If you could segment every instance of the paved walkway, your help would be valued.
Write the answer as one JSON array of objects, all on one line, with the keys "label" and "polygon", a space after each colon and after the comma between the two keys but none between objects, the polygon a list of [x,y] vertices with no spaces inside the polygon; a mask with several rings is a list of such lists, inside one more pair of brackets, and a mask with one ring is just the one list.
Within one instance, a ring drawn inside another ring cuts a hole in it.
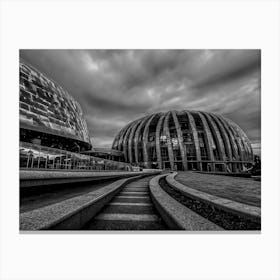
[{"label": "paved walkway", "polygon": [[213,175],[204,174],[193,172],[180,172],[180,170],[175,178],[177,181],[191,188],[199,190],[222,198],[226,198],[235,201],[246,204],[259,207],[261,206],[261,183],[249,178],[229,177],[231,176]]},{"label": "paved walkway", "polygon": [[104,207],[103,211],[88,223],[84,229],[93,230],[162,230],[167,229],[161,218],[157,213],[153,205],[149,195],[148,184],[151,177],[147,177],[129,184],[108,204]]}]

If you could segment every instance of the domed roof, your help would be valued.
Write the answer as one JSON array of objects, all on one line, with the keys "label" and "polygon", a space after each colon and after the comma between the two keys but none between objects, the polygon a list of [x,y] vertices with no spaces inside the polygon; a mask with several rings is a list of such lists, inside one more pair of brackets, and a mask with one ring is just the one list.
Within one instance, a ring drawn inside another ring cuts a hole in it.
[{"label": "domed roof", "polygon": [[211,171],[216,170],[233,172],[237,170],[240,171],[253,161],[253,154],[249,139],[240,127],[230,120],[220,115],[199,111],[181,110],[183,111],[171,111],[152,114],[131,122],[120,131],[113,142],[112,148],[122,151],[127,162],[138,164],[147,167],[154,167],[186,170],[190,169],[205,170]]}]

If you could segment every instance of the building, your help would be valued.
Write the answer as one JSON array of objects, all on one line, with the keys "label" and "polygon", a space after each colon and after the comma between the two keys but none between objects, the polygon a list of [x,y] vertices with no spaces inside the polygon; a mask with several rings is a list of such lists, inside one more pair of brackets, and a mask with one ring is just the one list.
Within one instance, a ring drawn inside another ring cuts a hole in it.
[{"label": "building", "polygon": [[118,161],[119,162],[124,162],[123,153],[117,150],[114,150],[110,148],[100,147],[96,147],[96,146],[91,149],[93,150],[82,152],[84,154],[93,156],[110,160]]},{"label": "building", "polygon": [[42,73],[21,59],[19,66],[20,72],[19,84],[20,136],[20,143],[19,147],[20,157],[20,169],[47,169],[51,170],[55,169],[80,170],[132,170],[132,166],[128,163],[120,162],[123,154],[118,151],[108,151],[92,150],[92,147],[86,122],[81,108],[78,102],[72,97],[62,87]]},{"label": "building", "polygon": [[20,115],[20,141],[66,150],[74,152],[79,152],[91,149],[90,138],[86,122],[83,116],[82,110],[78,102],[71,97],[66,90],[42,73],[24,61],[20,59],[20,76],[19,80],[20,84],[20,99],[19,103]]},{"label": "building", "polygon": [[158,113],[146,116],[130,123],[119,132],[113,142],[112,149],[123,151],[125,162],[148,168],[155,168],[177,170],[194,170],[211,171],[234,172],[241,172],[246,170],[252,166],[253,160],[253,154],[251,145],[249,139],[239,126],[230,120],[220,115],[205,112],[184,110],[185,111],[171,111],[163,113]]}]

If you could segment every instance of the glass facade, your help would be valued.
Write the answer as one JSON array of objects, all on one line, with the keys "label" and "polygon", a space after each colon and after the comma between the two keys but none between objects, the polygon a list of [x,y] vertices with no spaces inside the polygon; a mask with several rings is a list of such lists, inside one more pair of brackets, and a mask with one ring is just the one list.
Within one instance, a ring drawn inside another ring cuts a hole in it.
[{"label": "glass facade", "polygon": [[83,116],[82,110],[78,102],[68,94],[68,92],[55,82],[24,61],[20,59],[19,70],[19,99],[20,121],[20,127],[23,129],[31,130],[48,134],[60,136],[69,139],[77,140],[78,145],[87,149],[91,147],[89,134],[86,122]]},{"label": "glass facade", "polygon": [[82,154],[70,152],[69,151],[56,149],[30,143],[20,142],[20,169],[41,169],[50,170],[54,169],[59,170],[92,170],[97,171],[112,170],[131,171],[132,169],[130,164],[122,162],[113,161],[105,159]]}]

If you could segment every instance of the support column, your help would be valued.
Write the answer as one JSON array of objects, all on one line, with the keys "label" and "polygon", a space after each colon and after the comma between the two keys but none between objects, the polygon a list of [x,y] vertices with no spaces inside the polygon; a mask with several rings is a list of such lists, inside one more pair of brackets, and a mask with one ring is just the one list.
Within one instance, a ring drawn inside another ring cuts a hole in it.
[{"label": "support column", "polygon": [[170,133],[168,125],[169,121],[170,112],[169,111],[165,117],[163,131],[164,129],[164,134],[165,134],[167,138],[167,142],[168,152],[169,159],[171,170],[174,170],[174,156],[171,141],[170,137]]},{"label": "support column", "polygon": [[200,117],[203,124],[204,129],[206,136],[207,147],[207,152],[211,162],[211,170],[214,171],[214,166],[213,162],[215,161],[213,152],[212,145],[214,144],[210,129],[204,116],[199,112],[198,113],[199,117]]},{"label": "support column", "polygon": [[198,168],[198,170],[202,170],[201,161],[201,155],[199,142],[198,137],[198,135],[194,119],[192,115],[187,111],[184,112],[187,114],[189,122],[191,128],[194,141],[195,148],[196,152],[196,156]]},{"label": "support column", "polygon": [[160,117],[160,118],[157,124],[156,131],[156,146],[157,160],[159,168],[160,169],[162,169],[162,161],[161,157],[160,140],[160,131],[162,126],[163,120],[165,116],[163,113]]},{"label": "support column", "polygon": [[143,148],[143,158],[145,167],[150,168],[151,166],[148,156],[147,145],[148,141],[148,137],[149,127],[152,120],[156,115],[157,114],[155,114],[151,116],[146,123],[143,133],[143,142],[142,140]]},{"label": "support column", "polygon": [[184,169],[184,170],[188,170],[187,160],[186,153],[184,148],[183,141],[182,133],[178,120],[176,113],[173,110],[172,112],[172,116],[175,124],[177,135],[178,140],[181,153],[182,161]]}]

